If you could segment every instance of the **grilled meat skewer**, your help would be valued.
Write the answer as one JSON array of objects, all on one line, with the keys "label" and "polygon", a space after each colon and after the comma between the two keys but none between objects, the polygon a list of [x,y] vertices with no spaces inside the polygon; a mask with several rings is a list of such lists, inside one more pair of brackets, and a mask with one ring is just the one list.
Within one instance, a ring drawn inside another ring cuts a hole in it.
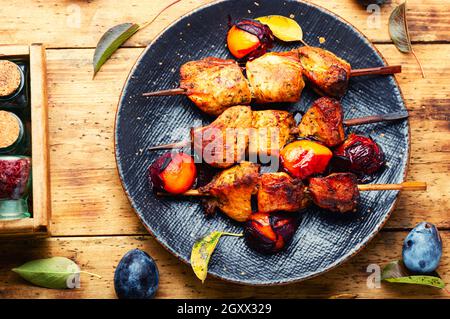
[{"label": "grilled meat skewer", "polygon": [[253,100],[259,104],[289,102],[297,102],[305,85],[303,75],[318,93],[335,97],[342,97],[347,90],[349,78],[354,76],[401,73],[401,66],[385,67],[378,67],[366,69],[352,70],[350,64],[329,51],[315,47],[304,47],[286,52],[271,52],[246,63],[247,79],[236,61],[209,57],[201,60],[188,62],[180,68],[180,88],[146,93],[142,96],[162,96],[187,95],[201,110],[210,115],[217,116],[227,108],[234,105],[248,105]]},{"label": "grilled meat skewer", "polygon": [[[221,114],[229,107],[237,105],[248,105],[252,100],[252,94],[249,84],[237,62],[233,60],[226,60],[211,57],[200,60],[188,62],[181,67],[180,72],[181,79],[180,82],[180,89],[183,89],[182,94],[187,95],[192,102],[201,110],[207,114],[217,116]],[[152,96],[148,94],[143,94],[146,96]]]},{"label": "grilled meat skewer", "polygon": [[305,86],[303,78],[303,69],[300,62],[298,54],[293,51],[288,52],[273,52],[267,53],[260,57],[246,63],[246,73],[252,94],[253,98],[257,104],[261,104],[290,102],[296,102],[300,100],[301,94]]},{"label": "grilled meat skewer", "polygon": [[[308,188],[301,181],[281,172],[260,174],[260,165],[248,162],[243,162],[231,168],[218,173],[209,184],[198,189],[190,190],[180,195],[187,196],[199,196],[208,198],[206,206],[207,213],[211,213],[217,208],[236,221],[244,222],[252,215],[251,199],[253,195],[257,195],[258,207],[258,212],[265,213],[280,211],[295,212],[307,207],[311,201],[318,207],[335,212],[343,213],[356,211],[361,191],[402,190],[426,190],[426,183],[420,182],[408,182],[400,184],[378,184],[358,185],[355,175],[348,173],[337,173],[324,177],[310,178]],[[157,193],[161,195],[168,195],[165,193]]]},{"label": "grilled meat skewer", "polygon": [[253,100],[260,104],[290,102],[297,102],[305,85],[302,74],[302,69],[297,52],[290,52],[274,52],[268,53],[246,64],[247,79],[236,61],[210,57],[200,60],[188,62],[180,67],[180,88],[149,93],[144,93],[143,96],[162,96],[185,95],[202,111],[213,116],[218,116],[229,107],[237,105],[249,105]]},{"label": "grilled meat skewer", "polygon": [[249,106],[235,106],[228,109],[209,125],[192,129],[190,141],[151,147],[150,150],[181,148],[191,145],[196,153],[201,154],[203,159],[208,159],[207,163],[215,167],[224,168],[229,167],[243,159],[247,152],[254,157],[277,155],[282,148],[297,136],[314,139],[329,147],[339,145],[345,140],[344,127],[369,123],[395,120],[407,117],[404,113],[379,115],[344,121],[342,107],[338,101],[327,97],[323,97],[314,102],[310,109],[306,113],[297,127],[293,115],[287,111],[275,110],[252,111]]},{"label": "grilled meat skewer", "polygon": [[401,66],[387,66],[352,70],[351,65],[346,61],[338,57],[331,52],[317,47],[311,47],[309,46],[296,49],[303,69],[303,74],[312,87],[318,94],[338,98],[344,96],[347,91],[350,77],[370,75],[387,75],[401,72]]}]

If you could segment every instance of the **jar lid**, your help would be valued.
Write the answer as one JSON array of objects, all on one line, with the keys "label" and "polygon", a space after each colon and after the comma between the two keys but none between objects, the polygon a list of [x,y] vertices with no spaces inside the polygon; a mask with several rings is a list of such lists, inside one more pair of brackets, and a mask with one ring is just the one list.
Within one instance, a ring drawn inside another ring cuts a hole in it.
[{"label": "jar lid", "polygon": [[22,73],[18,65],[13,62],[6,60],[0,60],[0,97],[7,97],[13,95],[20,87],[22,80]]},{"label": "jar lid", "polygon": [[16,143],[20,138],[23,133],[23,126],[21,120],[14,114],[10,112],[4,111],[0,111],[0,149],[4,149],[10,147]]}]

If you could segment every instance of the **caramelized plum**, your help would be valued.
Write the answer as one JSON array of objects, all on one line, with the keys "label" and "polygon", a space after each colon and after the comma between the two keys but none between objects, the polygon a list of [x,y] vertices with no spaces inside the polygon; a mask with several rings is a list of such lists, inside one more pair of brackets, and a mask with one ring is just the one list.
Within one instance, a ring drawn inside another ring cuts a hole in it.
[{"label": "caramelized plum", "polygon": [[258,57],[264,54],[267,50],[273,46],[274,37],[269,27],[255,20],[249,19],[243,19],[232,25],[227,35],[227,44],[230,51],[233,56],[239,59],[247,58],[250,59]]},{"label": "caramelized plum", "polygon": [[251,248],[263,254],[274,254],[284,249],[290,242],[299,224],[298,218],[289,214],[283,214],[253,213],[250,217],[245,226],[244,235],[247,245]]},{"label": "caramelized plum", "polygon": [[155,161],[149,168],[149,178],[154,188],[174,194],[180,194],[185,192],[191,188],[195,181],[197,174],[196,166],[192,157],[184,153],[180,152],[181,153],[166,153]]},{"label": "caramelized plum", "polygon": [[339,147],[334,150],[334,155],[340,159],[340,163],[346,163],[344,169],[360,175],[371,175],[378,171],[383,166],[385,162],[384,154],[381,148],[374,140],[368,137],[351,133],[348,137]]},{"label": "caramelized plum", "polygon": [[280,158],[283,169],[291,175],[297,178],[304,179],[315,174],[319,174],[324,172],[333,154],[328,148],[316,142],[305,140],[299,140],[301,141],[296,141],[285,146],[281,152]]}]

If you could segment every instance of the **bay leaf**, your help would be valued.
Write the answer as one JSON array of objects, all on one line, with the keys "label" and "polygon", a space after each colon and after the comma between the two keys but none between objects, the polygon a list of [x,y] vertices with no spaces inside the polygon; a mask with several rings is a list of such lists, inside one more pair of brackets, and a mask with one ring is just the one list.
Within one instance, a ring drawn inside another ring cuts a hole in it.
[{"label": "bay leaf", "polygon": [[388,282],[395,283],[422,285],[430,286],[441,289],[445,288],[445,282],[441,279],[437,273],[428,274],[424,275],[414,274],[409,271],[404,265],[402,261],[393,261],[386,265],[383,269],[381,275],[381,280]]},{"label": "bay leaf", "polygon": [[103,65],[120,46],[124,43],[132,36],[137,32],[147,27],[153,23],[164,11],[176,4],[182,0],[176,0],[166,6],[151,20],[141,25],[133,23],[125,23],[117,25],[111,28],[102,36],[97,45],[94,54],[93,62],[94,70],[94,77]]},{"label": "bay leaf", "polygon": [[79,287],[80,277],[80,273],[85,273],[101,278],[100,276],[80,270],[80,268],[76,263],[69,259],[64,257],[54,257],[50,258],[34,260],[26,263],[19,267],[12,269],[12,271],[16,273],[29,282],[42,287],[56,289],[76,288]]},{"label": "bay leaf", "polygon": [[284,16],[278,15],[271,15],[255,18],[260,22],[268,26],[271,30],[275,37],[285,42],[299,41],[303,42],[303,33],[302,29],[298,23],[294,20],[290,18]]},{"label": "bay leaf", "polygon": [[396,47],[400,52],[405,53],[411,53],[415,58],[420,68],[423,77],[425,77],[424,73],[423,68],[412,46],[410,35],[408,29],[406,13],[406,1],[395,8],[391,14],[389,20],[389,24],[388,24],[390,36]]},{"label": "bay leaf", "polygon": [[133,35],[137,32],[140,28],[138,24],[130,23],[124,23],[115,26],[111,28],[102,36],[97,45],[95,50],[93,59],[94,77],[101,67],[121,45],[129,39]]},{"label": "bay leaf", "polygon": [[190,260],[192,269],[196,275],[203,283],[207,277],[208,267],[209,262],[212,255],[219,241],[222,236],[231,236],[240,237],[244,235],[240,234],[236,234],[217,231],[213,231],[213,232],[206,236],[196,241],[192,249],[191,256]]}]

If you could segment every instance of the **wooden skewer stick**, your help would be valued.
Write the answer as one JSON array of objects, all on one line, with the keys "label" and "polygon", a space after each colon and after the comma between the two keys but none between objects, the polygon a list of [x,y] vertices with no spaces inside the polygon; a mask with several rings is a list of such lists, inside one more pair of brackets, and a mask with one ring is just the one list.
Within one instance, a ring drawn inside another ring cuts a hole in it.
[{"label": "wooden skewer stick", "polygon": [[401,65],[395,65],[393,66],[389,66],[377,67],[351,70],[350,75],[350,77],[364,76],[369,75],[388,75],[392,74],[401,73],[402,68]]},{"label": "wooden skewer stick", "polygon": [[343,124],[346,126],[351,126],[367,124],[382,122],[394,121],[408,118],[409,115],[407,111],[403,111],[399,112],[382,114],[379,114],[371,116],[364,117],[345,120],[344,120]]},{"label": "wooden skewer stick", "polygon": [[201,192],[197,189],[192,189],[180,194],[173,194],[165,192],[157,192],[156,195],[159,196],[168,197],[175,196],[179,196],[202,197],[207,197],[212,196],[208,193],[203,193]]},{"label": "wooden skewer stick", "polygon": [[[427,189],[427,184],[424,182],[413,181],[409,182],[405,182],[400,184],[361,184],[357,186],[360,191],[377,191],[392,190],[415,191],[423,191]],[[207,197],[211,195],[208,193],[203,193],[196,189],[192,189],[184,193],[177,195],[172,194],[163,192],[157,192],[157,196],[186,196],[203,197]]]},{"label": "wooden skewer stick", "polygon": [[187,90],[186,90],[182,88],[176,88],[174,89],[162,90],[160,91],[144,93],[143,94],[144,97],[163,96],[170,96],[183,95],[187,95]]},{"label": "wooden skewer stick", "polygon": [[147,149],[151,151],[157,150],[172,149],[178,149],[186,147],[190,145],[190,141],[182,141],[181,142],[166,144],[164,145],[154,146]]},{"label": "wooden skewer stick", "polygon": [[[388,66],[378,67],[359,69],[352,69],[350,73],[350,77],[353,77],[369,75],[388,75],[397,73],[401,73],[401,69],[402,69],[401,65],[396,65],[394,66]],[[142,94],[144,97],[165,96],[188,95],[187,90],[182,88],[173,88],[175,89],[170,89],[144,93]]]},{"label": "wooden skewer stick", "polygon": [[392,190],[396,190],[417,191],[422,191],[427,189],[427,184],[424,182],[411,181],[413,182],[406,182],[399,184],[366,184],[358,185],[358,189],[361,191],[373,191]]}]

